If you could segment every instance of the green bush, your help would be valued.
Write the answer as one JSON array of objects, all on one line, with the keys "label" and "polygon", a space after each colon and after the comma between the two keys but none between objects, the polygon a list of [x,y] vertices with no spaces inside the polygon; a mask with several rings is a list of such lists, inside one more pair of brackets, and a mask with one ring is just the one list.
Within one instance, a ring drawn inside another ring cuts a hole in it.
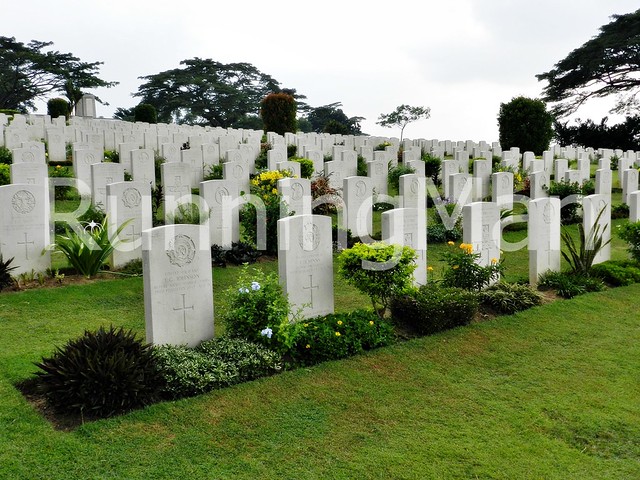
[{"label": "green bush", "polygon": [[124,275],[129,276],[143,276],[143,267],[141,259],[133,259],[128,262],[124,265],[118,269],[118,272]]},{"label": "green bush", "polygon": [[391,344],[394,340],[393,327],[387,320],[379,318],[374,312],[365,310],[356,310],[348,313],[331,314],[300,321],[291,328],[295,330],[293,343],[287,353],[293,364],[306,366],[315,364],[325,361],[343,358],[360,353],[367,350]]},{"label": "green bush", "polygon": [[223,179],[223,164],[218,164],[216,165],[209,165],[204,176],[204,180],[206,181],[210,180]]},{"label": "green bush", "polygon": [[167,216],[167,224],[187,224],[200,225],[206,223],[209,217],[209,211],[201,211],[198,205],[194,203],[183,203],[177,205],[174,212],[169,212]]},{"label": "green bush", "polygon": [[394,297],[391,303],[391,313],[394,322],[413,333],[420,335],[426,335],[467,324],[471,322],[478,309],[478,298],[476,294],[460,288],[442,286],[436,283],[431,283],[409,292]]},{"label": "green bush", "polygon": [[157,124],[157,111],[155,107],[151,104],[145,103],[139,103],[134,109],[134,122],[144,122],[152,124]]},{"label": "green bush", "polygon": [[601,279],[608,284],[614,286],[626,286],[635,283],[640,283],[640,266],[636,261],[626,260],[618,261],[610,260],[595,265],[591,267],[590,275]]},{"label": "green bush", "polygon": [[456,225],[451,229],[447,229],[445,225],[441,223],[433,223],[427,227],[427,243],[443,243],[449,241],[457,241],[462,238],[463,233],[460,227]]},{"label": "green bush", "polygon": [[16,269],[18,266],[10,266],[14,259],[13,257],[5,261],[4,262],[2,254],[0,254],[0,291],[12,285],[13,281],[10,272]]},{"label": "green bush", "polygon": [[289,144],[288,146],[287,144],[287,158],[291,158],[296,156],[297,150],[297,145],[293,144]]},{"label": "green bush", "polygon": [[368,174],[368,170],[367,163],[365,159],[362,155],[358,155],[357,158],[357,176],[362,176],[366,177]]},{"label": "green bush", "polygon": [[40,369],[36,374],[36,387],[47,399],[48,403],[58,410],[100,417],[107,417],[151,404],[158,400],[163,383],[151,346],[136,338],[132,332],[111,326],[107,331],[103,326],[96,332],[86,331],[80,338],[69,341],[63,348],[58,348],[50,358],[43,358],[36,366]]},{"label": "green bush", "polygon": [[251,244],[246,242],[232,242],[231,248],[226,250],[218,245],[214,245],[211,247],[212,259],[212,264],[215,266],[224,266],[228,263],[235,265],[239,265],[255,263],[261,255],[259,251]]},{"label": "green bush", "polygon": [[622,219],[620,218],[628,219],[630,214],[630,210],[629,205],[624,203],[612,205],[611,210],[611,219]]},{"label": "green bush", "polygon": [[249,269],[246,264],[242,269],[238,278],[237,286],[233,287],[226,292],[226,307],[220,316],[225,326],[225,331],[230,337],[241,338],[270,347],[280,351],[287,342],[281,331],[289,322],[290,305],[279,282],[277,274],[273,273],[267,275],[259,269]]},{"label": "green bush", "polygon": [[12,164],[13,159],[11,150],[10,150],[4,146],[0,146],[0,165],[8,165]]},{"label": "green bush", "polygon": [[5,164],[0,164],[0,186],[7,185],[11,183],[10,174],[10,166]]},{"label": "green bush", "polygon": [[455,245],[451,240],[448,244],[452,249],[443,253],[443,259],[447,265],[443,275],[443,285],[449,287],[456,287],[471,291],[479,291],[496,281],[500,279],[504,269],[502,263],[499,259],[491,259],[490,265],[484,266],[478,264],[477,261],[481,255],[480,253],[474,253],[472,245],[463,243],[460,244],[458,249],[454,249]]},{"label": "green bush", "polygon": [[541,289],[550,289],[555,290],[558,295],[564,298],[572,298],[578,295],[590,292],[602,291],[605,287],[604,283],[598,278],[581,274],[562,272],[554,272],[550,271],[541,275],[537,286]]},{"label": "green bush", "polygon": [[68,119],[70,111],[69,105],[68,101],[62,98],[53,98],[47,101],[47,114],[52,118],[56,118],[62,116]]},{"label": "green bush", "polygon": [[553,124],[553,116],[547,111],[545,103],[541,100],[519,96],[506,103],[501,103],[498,117],[499,135],[499,141],[503,148],[519,147],[521,151],[531,151],[538,155],[549,148],[550,142],[554,135]]},{"label": "green bush", "polygon": [[[258,170],[262,170],[267,168],[268,164],[267,160],[268,158],[268,152],[271,148],[271,144],[266,142],[261,142],[260,152],[256,158],[255,163],[255,168]],[[222,175],[222,170],[219,174]]]},{"label": "green bush", "polygon": [[618,226],[618,236],[623,240],[627,242],[628,246],[627,250],[631,256],[636,262],[640,262],[640,222],[627,222]]},{"label": "green bush", "polygon": [[105,150],[104,153],[105,162],[119,163],[120,161],[119,154],[117,150]]},{"label": "green bush", "polygon": [[285,93],[271,93],[262,99],[261,104],[260,114],[264,124],[264,130],[274,132],[280,135],[284,135],[287,132],[295,133],[297,129],[297,120],[296,122],[297,108],[295,99],[292,95]]},{"label": "green bush", "polygon": [[306,179],[310,179],[314,173],[314,164],[310,159],[294,157],[289,160],[300,163],[301,169],[301,177]]},{"label": "green bush", "polygon": [[[595,187],[593,181],[588,181],[581,185],[579,182],[569,182],[563,179],[559,181],[554,181],[550,182],[550,186],[546,188],[547,193],[551,196],[559,197],[562,200],[572,195],[589,195],[595,192]],[[580,221],[580,217],[578,214],[578,203],[573,202],[561,207],[561,222],[564,224],[576,223]]]},{"label": "green bush", "polygon": [[399,191],[399,180],[400,176],[407,174],[415,173],[415,169],[401,164],[394,167],[390,167],[388,173],[388,185],[392,190]]},{"label": "green bush", "polygon": [[339,274],[348,282],[370,298],[374,309],[379,315],[383,316],[392,297],[409,288],[412,282],[412,274],[416,267],[416,252],[409,247],[376,242],[369,244],[357,243],[353,247],[342,251],[338,258]]},{"label": "green bush", "polygon": [[439,179],[438,179],[441,167],[442,162],[440,158],[431,156],[428,152],[422,155],[422,159],[425,164],[425,175],[427,178],[431,178],[436,186],[439,185]]},{"label": "green bush", "polygon": [[[49,177],[54,178],[73,178],[73,173],[69,167],[58,165],[54,167],[49,169]],[[54,196],[56,200],[63,200],[68,198],[70,194],[74,187],[64,185],[66,186],[56,186]]]},{"label": "green bush", "polygon": [[[318,199],[329,199],[334,198],[337,202],[340,197],[337,190],[331,186],[328,175],[320,174],[311,182],[311,187],[312,201],[316,201]],[[327,203],[321,203],[313,208],[313,213],[316,214],[329,215],[336,212],[336,207],[334,203],[329,202]]]},{"label": "green bush", "polygon": [[512,283],[501,282],[487,288],[479,293],[479,299],[482,304],[490,307],[499,314],[510,314],[525,310],[541,304],[542,296],[535,290],[528,285],[524,285]]},{"label": "green bush", "polygon": [[156,347],[154,352],[158,367],[164,378],[164,395],[171,398],[178,398],[191,396],[277,373],[282,369],[280,355],[263,346],[240,339],[222,337],[204,342],[195,348],[167,345]]}]

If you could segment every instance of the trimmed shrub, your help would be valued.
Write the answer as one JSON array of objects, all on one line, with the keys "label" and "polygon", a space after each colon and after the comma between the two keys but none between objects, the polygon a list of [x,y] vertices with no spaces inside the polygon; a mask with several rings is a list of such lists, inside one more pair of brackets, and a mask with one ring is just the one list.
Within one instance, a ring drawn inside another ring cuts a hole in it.
[{"label": "trimmed shrub", "polygon": [[[580,183],[576,182],[571,183],[563,179],[559,181],[552,181],[550,185],[546,190],[550,196],[556,196],[563,200],[563,199],[572,195],[588,195],[595,192],[595,185],[591,180],[581,185]],[[565,224],[578,223],[581,219],[578,212],[579,204],[574,202],[566,205],[561,208],[561,222]]]},{"label": "trimmed shrub", "polygon": [[398,165],[395,167],[391,167],[388,172],[388,184],[391,189],[395,191],[399,191],[399,179],[401,175],[415,173],[415,169],[404,165]]},{"label": "trimmed shrub", "polygon": [[391,312],[393,321],[410,331],[419,335],[427,335],[470,323],[478,309],[478,298],[476,294],[460,288],[444,287],[436,283],[430,283],[407,293],[394,297],[391,303]]},{"label": "trimmed shrub", "polygon": [[0,186],[7,185],[11,183],[10,176],[10,166],[5,164],[0,164]]},{"label": "trimmed shrub", "polygon": [[107,331],[102,327],[95,332],[86,331],[80,338],[70,341],[63,347],[56,350],[52,357],[43,359],[35,365],[41,370],[36,373],[36,389],[46,396],[48,402],[57,410],[101,417],[107,417],[151,404],[158,400],[163,384],[163,379],[158,368],[151,346],[136,338],[133,332],[111,326]]},{"label": "trimmed shrub", "polygon": [[294,157],[289,160],[300,163],[301,169],[301,177],[304,178],[309,179],[313,176],[314,172],[314,164],[310,159]]},{"label": "trimmed shrub", "polygon": [[555,290],[558,295],[564,298],[571,298],[585,293],[592,292],[602,291],[605,287],[604,283],[598,278],[592,276],[588,276],[580,274],[563,272],[554,272],[550,271],[541,275],[539,279],[538,286],[541,290],[548,289]]},{"label": "trimmed shrub", "polygon": [[8,165],[12,164],[13,160],[12,153],[8,148],[4,146],[0,146],[0,165]]},{"label": "trimmed shrub", "polygon": [[528,309],[541,304],[542,296],[535,290],[528,285],[501,282],[487,288],[479,293],[479,299],[482,304],[490,307],[499,314],[510,314]]},{"label": "trimmed shrub", "polygon": [[619,219],[621,218],[628,219],[630,214],[630,210],[629,205],[624,203],[612,205],[611,210],[611,219]]},{"label": "trimmed shrub", "polygon": [[608,284],[614,286],[626,286],[635,283],[640,283],[640,265],[635,261],[626,260],[620,261],[609,260],[592,266],[590,271],[590,275],[597,277],[601,279]]},{"label": "trimmed shrub", "polygon": [[47,101],[47,114],[52,118],[56,118],[62,116],[68,119],[70,110],[68,101],[62,98],[53,98]]},{"label": "trimmed shrub", "polygon": [[297,108],[295,99],[292,95],[284,93],[271,93],[262,99],[260,113],[264,126],[264,131],[269,132],[274,132],[283,136],[286,132],[291,132],[295,133],[297,129],[297,120],[296,122]]},{"label": "trimmed shrub", "polygon": [[295,332],[292,346],[287,352],[293,364],[306,366],[312,365],[325,361],[343,358],[360,353],[367,350],[391,344],[394,338],[392,325],[386,319],[380,319],[374,312],[367,310],[356,310],[351,312],[326,315],[298,322],[292,328]]},{"label": "trimmed shrub", "polygon": [[631,256],[636,262],[640,262],[640,222],[627,222],[618,226],[618,236],[627,242],[628,246],[627,250]]},{"label": "trimmed shrub", "polygon": [[232,242],[231,248],[226,250],[218,245],[213,245],[211,248],[212,260],[212,265],[225,267],[228,262],[234,265],[252,264],[256,262],[261,255],[259,251],[251,244],[246,242]]},{"label": "trimmed shrub", "polygon": [[283,369],[279,355],[263,346],[240,339],[226,338],[222,337],[207,341],[194,348],[166,345],[155,347],[154,354],[164,381],[163,394],[171,399],[191,396],[277,373]]},{"label": "trimmed shrub", "polygon": [[155,107],[151,104],[145,103],[139,103],[134,109],[134,122],[144,122],[152,124],[157,124],[157,111]]},{"label": "trimmed shrub", "polygon": [[499,141],[503,148],[518,147],[523,151],[532,151],[537,155],[542,155],[542,152],[548,149],[554,134],[553,127],[553,116],[547,111],[545,103],[541,100],[519,96],[506,103],[501,103],[498,117],[499,135]]}]

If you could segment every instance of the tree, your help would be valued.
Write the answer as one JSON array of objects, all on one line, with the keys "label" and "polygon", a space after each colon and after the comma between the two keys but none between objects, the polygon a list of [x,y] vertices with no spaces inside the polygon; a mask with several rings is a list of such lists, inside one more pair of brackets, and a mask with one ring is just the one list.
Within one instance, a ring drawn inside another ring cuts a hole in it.
[{"label": "tree", "polygon": [[148,103],[154,106],[158,113],[158,121],[165,123],[175,122],[180,123],[226,127],[233,127],[236,123],[244,120],[247,116],[258,115],[260,110],[260,102],[267,94],[281,91],[279,82],[248,63],[235,63],[225,64],[209,59],[196,58],[180,61],[181,67],[142,77],[145,81],[133,96],[142,98],[142,103]]},{"label": "tree", "polygon": [[128,108],[118,107],[115,112],[113,116],[114,119],[130,122],[134,122],[135,118],[134,107]]},{"label": "tree", "polygon": [[36,107],[34,101],[54,93],[62,93],[69,99],[71,110],[82,94],[81,89],[115,86],[118,82],[109,82],[101,79],[97,76],[101,62],[84,62],[70,53],[63,53],[45,50],[54,43],[33,40],[26,44],[16,41],[14,37],[0,37],[0,109],[14,109],[25,112]]},{"label": "tree", "polygon": [[53,98],[48,100],[47,105],[47,114],[53,118],[63,116],[68,119],[68,103],[65,99],[61,98]]},{"label": "tree", "polygon": [[134,122],[144,122],[148,123],[153,124],[157,123],[157,113],[155,107],[152,105],[143,103],[139,103],[134,109]]},{"label": "tree", "polygon": [[498,117],[499,139],[502,148],[518,147],[523,151],[531,151],[540,156],[547,149],[554,134],[553,129],[553,116],[547,111],[546,104],[542,101],[521,96],[513,98],[509,103],[501,103]]},{"label": "tree", "polygon": [[311,127],[311,131],[318,133],[339,133],[355,135],[361,135],[361,131],[360,122],[366,118],[357,116],[352,117],[348,117],[340,107],[343,105],[339,102],[335,102],[330,104],[318,107],[309,107],[307,112],[306,119],[309,123]]},{"label": "tree", "polygon": [[295,100],[293,96],[285,93],[271,93],[264,98],[261,102],[261,108],[260,112],[264,125],[264,130],[275,132],[282,136],[286,132],[296,133],[296,114],[297,110]]},{"label": "tree", "polygon": [[559,102],[552,110],[558,116],[565,116],[574,112],[590,98],[605,97],[614,94],[619,94],[617,105],[612,111],[621,112],[638,110],[637,90],[640,84],[640,10],[624,15],[613,15],[611,22],[600,27],[600,33],[570,53],[549,71],[535,76],[538,80],[548,82],[543,91],[543,99],[548,102]]},{"label": "tree", "polygon": [[396,126],[401,128],[400,141],[402,141],[403,131],[408,124],[416,121],[422,118],[426,119],[430,118],[430,108],[419,106],[415,107],[403,104],[396,108],[393,112],[386,114],[380,114],[377,123],[383,127],[392,127]]}]

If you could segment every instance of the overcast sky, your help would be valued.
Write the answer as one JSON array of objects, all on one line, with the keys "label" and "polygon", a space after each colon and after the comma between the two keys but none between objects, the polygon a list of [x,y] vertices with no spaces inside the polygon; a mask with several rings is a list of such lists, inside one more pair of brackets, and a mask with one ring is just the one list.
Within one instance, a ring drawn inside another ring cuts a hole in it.
[{"label": "overcast sky", "polygon": [[[544,85],[534,75],[547,71],[574,49],[598,33],[598,27],[609,22],[609,15],[631,13],[639,7],[636,0],[455,0],[335,1],[312,2],[296,1],[233,1],[91,0],[26,0],[5,2],[0,9],[4,23],[3,34],[25,43],[33,39],[54,42],[53,49],[69,52],[86,62],[103,61],[99,77],[120,83],[116,87],[91,91],[111,105],[97,105],[98,115],[110,118],[117,107],[132,107],[139,101],[131,96],[142,82],[137,78],[178,67],[181,60],[197,57],[209,58],[222,63],[247,62],[279,81],[282,87],[295,88],[314,107],[340,101],[347,116],[362,116],[362,131],[370,135],[399,136],[399,130],[380,127],[375,123],[381,113],[391,112],[400,104],[431,107],[431,118],[411,124],[404,130],[407,138],[497,141],[497,114],[501,103],[519,95],[538,97]],[[578,117],[597,119],[606,115],[611,103],[599,101],[579,110]],[[46,105],[40,104],[39,113],[46,113]]]}]

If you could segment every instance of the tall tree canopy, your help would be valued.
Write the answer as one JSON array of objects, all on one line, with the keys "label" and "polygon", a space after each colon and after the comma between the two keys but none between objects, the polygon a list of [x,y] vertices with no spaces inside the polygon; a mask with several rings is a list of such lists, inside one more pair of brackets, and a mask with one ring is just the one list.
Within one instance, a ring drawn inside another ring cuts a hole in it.
[{"label": "tall tree canopy", "polygon": [[[181,67],[139,78],[145,81],[134,95],[141,98],[142,103],[152,104],[158,112],[158,121],[166,123],[172,122],[225,127],[232,127],[250,117],[258,116],[260,111],[260,102],[267,94],[281,91],[279,82],[248,63],[235,63],[225,64],[209,59],[196,58],[180,61]],[[297,98],[305,98],[298,94]]]},{"label": "tall tree canopy", "polygon": [[311,131],[322,133],[361,135],[361,130],[360,122],[365,118],[360,116],[348,117],[341,108],[342,104],[338,101],[330,104],[317,107],[308,107],[305,119],[310,125]]},{"label": "tall tree canopy", "polygon": [[430,118],[430,107],[414,106],[403,104],[397,107],[394,111],[387,114],[380,114],[377,122],[376,123],[384,127],[391,127],[396,126],[401,129],[400,136],[400,141],[402,141],[403,133],[405,128],[408,124],[416,121],[422,118],[426,119]]},{"label": "tall tree canopy", "polygon": [[563,116],[574,112],[590,98],[608,96],[614,94],[619,94],[617,105],[614,110],[618,112],[630,111],[638,108],[637,91],[640,86],[640,10],[624,15],[613,15],[611,22],[600,27],[600,33],[572,52],[565,58],[556,64],[552,70],[535,76],[539,80],[548,82],[543,91],[545,102],[559,102],[553,109],[556,115]]},{"label": "tall tree canopy", "polygon": [[70,53],[63,53],[45,50],[54,43],[33,40],[26,44],[19,42],[13,37],[0,36],[0,108],[24,111],[35,108],[34,100],[43,98],[55,93],[64,94],[70,101],[70,109],[79,100],[83,89],[114,86],[118,82],[109,82],[101,79],[97,76],[101,62],[84,62]]}]

